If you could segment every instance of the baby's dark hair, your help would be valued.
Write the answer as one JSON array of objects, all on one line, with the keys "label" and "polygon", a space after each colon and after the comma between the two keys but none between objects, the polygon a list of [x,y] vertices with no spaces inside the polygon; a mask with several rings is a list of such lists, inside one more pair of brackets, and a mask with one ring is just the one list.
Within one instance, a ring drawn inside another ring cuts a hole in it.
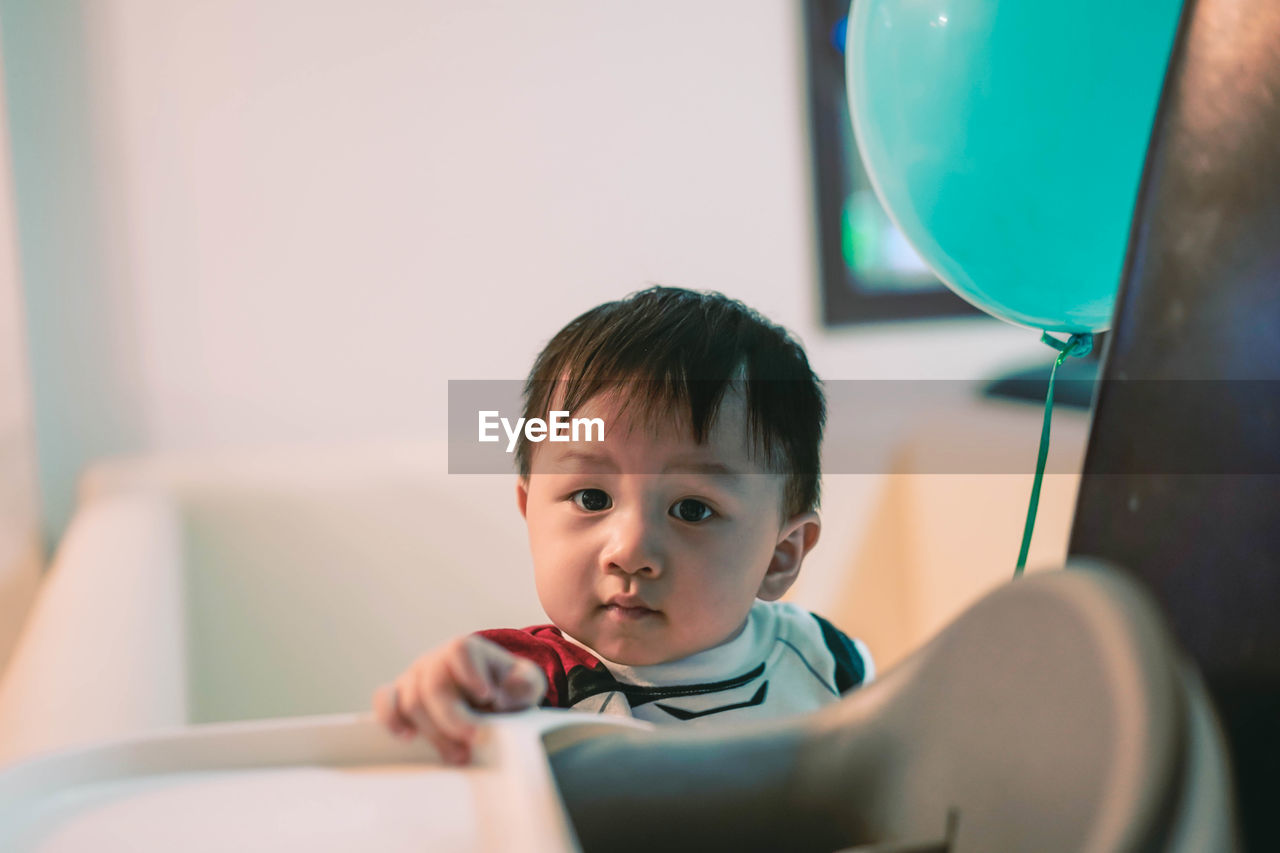
[{"label": "baby's dark hair", "polygon": [[[620,395],[621,405],[639,408],[641,418],[652,419],[683,413],[697,443],[705,441],[726,390],[737,384],[743,388],[752,450],[763,453],[769,469],[786,476],[783,507],[786,517],[817,508],[820,496],[820,449],[826,414],[824,394],[800,344],[785,330],[738,301],[716,292],[696,292],[672,287],[652,287],[586,311],[558,332],[537,357],[524,386],[524,418],[546,418],[552,406],[572,412],[601,392],[625,387],[633,392]],[[533,447],[521,433],[516,452],[521,477],[529,477]]]}]

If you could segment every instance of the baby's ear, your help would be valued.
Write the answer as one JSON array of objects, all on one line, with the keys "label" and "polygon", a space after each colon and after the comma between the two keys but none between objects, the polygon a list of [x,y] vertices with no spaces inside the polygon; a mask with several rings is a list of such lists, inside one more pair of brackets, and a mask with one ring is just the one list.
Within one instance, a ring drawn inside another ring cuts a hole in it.
[{"label": "baby's ear", "polygon": [[518,476],[516,486],[516,496],[517,504],[520,514],[527,519],[528,484],[527,479]]},{"label": "baby's ear", "polygon": [[803,558],[816,544],[820,536],[821,522],[817,513],[811,511],[795,515],[783,525],[768,568],[756,596],[767,601],[773,601],[782,597],[797,579]]}]

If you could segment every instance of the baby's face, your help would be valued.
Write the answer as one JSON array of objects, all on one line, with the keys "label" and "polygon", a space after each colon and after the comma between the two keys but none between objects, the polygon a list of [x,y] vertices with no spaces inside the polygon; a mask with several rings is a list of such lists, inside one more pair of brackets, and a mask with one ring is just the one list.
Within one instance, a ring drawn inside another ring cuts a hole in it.
[{"label": "baby's face", "polygon": [[699,446],[683,425],[630,425],[616,418],[608,397],[592,401],[573,413],[573,417],[603,417],[606,427],[604,442],[543,443],[534,448],[530,479],[517,485],[518,503],[527,521],[538,594],[548,617],[561,629],[610,660],[629,665],[645,665],[676,660],[728,641],[740,631],[755,598],[778,599],[792,582],[805,550],[817,540],[818,520],[813,512],[782,519],[783,479],[749,456],[745,407],[740,394],[727,393],[707,440]]}]

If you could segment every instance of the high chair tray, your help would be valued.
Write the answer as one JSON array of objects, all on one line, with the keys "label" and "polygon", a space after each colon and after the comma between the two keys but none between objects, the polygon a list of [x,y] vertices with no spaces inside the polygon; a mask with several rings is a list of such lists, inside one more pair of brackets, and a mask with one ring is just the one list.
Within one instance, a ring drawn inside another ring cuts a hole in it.
[{"label": "high chair tray", "polygon": [[343,715],[204,725],[48,754],[0,769],[0,850],[27,853],[181,851],[354,851],[519,851],[557,853],[579,849],[550,772],[543,736],[572,739],[603,727],[648,725],[636,721],[559,711],[536,711],[489,717],[475,749],[473,765],[462,768],[445,766],[427,742],[399,743],[367,716]]}]

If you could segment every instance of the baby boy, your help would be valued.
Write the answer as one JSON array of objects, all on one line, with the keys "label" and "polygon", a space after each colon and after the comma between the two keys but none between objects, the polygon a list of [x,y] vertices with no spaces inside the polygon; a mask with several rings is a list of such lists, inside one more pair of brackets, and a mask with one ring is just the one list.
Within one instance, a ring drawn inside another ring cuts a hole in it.
[{"label": "baby boy", "polygon": [[605,422],[603,441],[519,443],[516,504],[527,522],[537,593],[551,624],[471,633],[425,654],[373,697],[375,714],[394,734],[427,737],[451,763],[468,761],[478,711],[508,711],[536,705],[633,716],[658,723],[759,719],[815,709],[873,677],[866,648],[818,616],[779,600],[796,580],[804,557],[818,541],[819,458],[826,403],[802,348],[782,329],[745,306],[720,294],[655,287],[597,307],[567,324],[539,354],[524,388],[526,420],[560,411]]}]

